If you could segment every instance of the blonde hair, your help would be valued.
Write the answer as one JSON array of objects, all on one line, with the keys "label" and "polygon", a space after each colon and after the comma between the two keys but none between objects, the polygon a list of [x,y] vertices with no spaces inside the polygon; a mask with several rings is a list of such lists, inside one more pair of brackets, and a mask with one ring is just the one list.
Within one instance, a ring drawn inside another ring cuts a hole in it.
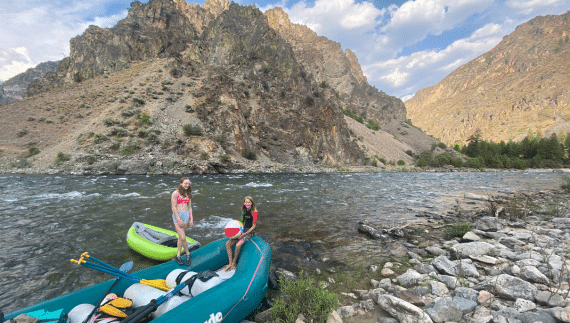
[{"label": "blonde hair", "polygon": [[247,200],[251,201],[252,204],[250,210],[253,212],[256,208],[255,203],[252,197],[250,196],[246,196],[243,201],[242,203],[241,210],[244,215],[247,211],[246,206],[245,208],[244,202]]}]

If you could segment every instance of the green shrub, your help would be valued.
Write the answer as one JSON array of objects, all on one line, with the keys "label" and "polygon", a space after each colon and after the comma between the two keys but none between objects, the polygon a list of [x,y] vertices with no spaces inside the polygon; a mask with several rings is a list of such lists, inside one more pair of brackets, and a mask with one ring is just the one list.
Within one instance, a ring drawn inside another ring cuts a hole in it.
[{"label": "green shrub", "polygon": [[186,106],[185,104],[185,112],[190,113],[194,112],[195,110],[191,105],[187,104]]},{"label": "green shrub", "polygon": [[372,120],[368,120],[366,127],[368,127],[370,129],[377,131],[381,129],[380,125]]},{"label": "green shrub", "polygon": [[40,153],[40,150],[38,148],[34,146],[34,147],[29,148],[28,151],[27,157],[30,157],[36,155]]},{"label": "green shrub", "polygon": [[18,160],[12,163],[11,166],[14,168],[28,168],[32,166],[31,162],[24,158],[18,158]]},{"label": "green shrub", "polygon": [[142,112],[136,115],[137,122],[136,122],[138,126],[147,125],[153,124],[152,123],[150,116],[146,112]]},{"label": "green shrub", "polygon": [[134,153],[140,150],[141,148],[139,144],[136,140],[129,140],[129,141],[126,146],[123,150],[122,153],[125,155],[129,155]]},{"label": "green shrub", "polygon": [[398,160],[397,163],[397,165],[401,166],[405,165],[405,161],[403,160]]},{"label": "green shrub", "polygon": [[137,97],[135,97],[131,100],[133,100],[133,105],[137,107],[140,106],[144,105],[146,103],[144,99]]},{"label": "green shrub", "polygon": [[108,137],[103,134],[95,134],[93,139],[93,143],[96,144],[98,144],[104,142],[108,140]]},{"label": "green shrub", "polygon": [[246,148],[242,152],[242,157],[243,157],[249,160],[256,160],[257,157],[254,151],[252,151]]},{"label": "green shrub", "polygon": [[459,221],[454,224],[446,228],[444,233],[446,238],[447,239],[451,239],[455,237],[463,237],[467,232],[471,231],[471,227],[470,224],[462,221]]},{"label": "green shrub", "polygon": [[103,121],[104,124],[109,127],[110,126],[112,126],[116,124],[120,124],[120,121],[117,120],[113,118],[105,118]]},{"label": "green shrub", "polygon": [[128,132],[127,130],[122,128],[114,127],[114,129],[113,127],[109,133],[110,136],[124,137],[128,136]]},{"label": "green shrub", "polygon": [[210,155],[206,152],[205,151],[201,153],[200,156],[202,160],[206,160],[210,159]]},{"label": "green shrub", "polygon": [[186,124],[183,126],[183,130],[186,136],[193,136],[191,135],[197,136],[201,136],[203,133],[203,131],[201,127],[197,125]]},{"label": "green shrub", "polygon": [[319,287],[315,281],[307,277],[301,279],[297,281],[289,281],[280,276],[279,280],[281,295],[274,304],[271,311],[271,320],[276,322],[295,323],[297,316],[300,312],[306,317],[307,321],[317,323],[326,322],[329,315],[336,308],[338,300],[337,296]]},{"label": "green shrub", "polygon": [[56,160],[55,161],[56,165],[60,165],[62,163],[70,160],[71,158],[71,156],[62,152],[58,152],[56,156]]},{"label": "green shrub", "polygon": [[22,129],[18,131],[17,134],[18,137],[22,137],[28,133],[28,130],[26,129]]},{"label": "green shrub", "polygon": [[439,142],[437,146],[442,149],[445,149],[447,147],[445,143],[441,142]]}]

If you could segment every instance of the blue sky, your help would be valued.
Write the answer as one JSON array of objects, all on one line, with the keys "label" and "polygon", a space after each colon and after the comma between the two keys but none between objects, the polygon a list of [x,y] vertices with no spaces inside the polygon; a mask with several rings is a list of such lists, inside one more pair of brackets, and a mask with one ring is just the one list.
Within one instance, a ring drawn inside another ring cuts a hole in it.
[{"label": "blue sky", "polygon": [[[277,6],[282,7],[292,22],[306,25],[318,34],[340,43],[344,50],[348,48],[356,53],[364,73],[370,84],[387,93],[406,100],[421,88],[435,84],[455,69],[491,49],[517,26],[539,15],[562,14],[570,10],[570,0],[411,0],[407,1],[367,0],[266,0],[262,1],[240,0],[235,2],[243,5],[255,3],[258,8],[264,11]],[[0,80],[4,81],[42,62],[57,60],[69,55],[69,40],[80,34],[91,24],[110,28],[126,16],[131,0],[20,0],[0,2]],[[203,5],[205,0],[185,1]]]}]

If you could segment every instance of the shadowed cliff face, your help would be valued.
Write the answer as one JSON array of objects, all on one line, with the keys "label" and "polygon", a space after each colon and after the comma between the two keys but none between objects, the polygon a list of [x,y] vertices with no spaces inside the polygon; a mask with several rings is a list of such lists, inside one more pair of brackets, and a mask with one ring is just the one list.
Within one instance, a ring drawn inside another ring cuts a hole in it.
[{"label": "shadowed cliff face", "polygon": [[424,131],[448,144],[463,143],[478,130],[482,130],[482,139],[496,141],[521,140],[530,131],[546,134],[566,132],[570,130],[570,84],[568,77],[568,63],[570,59],[570,12],[563,15],[539,17],[517,27],[515,31],[506,37],[493,49],[457,69],[436,85],[422,89],[406,103],[409,118]]},{"label": "shadowed cliff face", "polygon": [[304,68],[298,64],[291,48],[267,23],[267,19],[260,11],[248,6],[242,7],[232,2],[229,8],[216,18],[189,50],[184,60],[208,70],[210,77],[203,86],[206,99],[196,107],[197,115],[208,130],[230,139],[237,151],[249,150],[260,151],[276,161],[289,164],[298,162],[337,165],[348,163],[361,163],[364,157],[361,151],[351,143],[351,136],[340,110],[336,107],[340,102],[328,98],[308,75]]}]

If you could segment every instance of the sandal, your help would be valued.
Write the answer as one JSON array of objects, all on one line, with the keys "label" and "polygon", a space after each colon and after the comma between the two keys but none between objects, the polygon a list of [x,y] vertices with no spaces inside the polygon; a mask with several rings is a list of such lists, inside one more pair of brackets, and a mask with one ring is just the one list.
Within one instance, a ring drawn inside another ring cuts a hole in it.
[{"label": "sandal", "polygon": [[188,255],[186,256],[186,260],[185,264],[186,266],[190,266],[191,264],[191,259],[190,255]]},{"label": "sandal", "polygon": [[184,263],[184,262],[181,256],[178,256],[175,258],[177,262],[179,265],[183,265]]}]

